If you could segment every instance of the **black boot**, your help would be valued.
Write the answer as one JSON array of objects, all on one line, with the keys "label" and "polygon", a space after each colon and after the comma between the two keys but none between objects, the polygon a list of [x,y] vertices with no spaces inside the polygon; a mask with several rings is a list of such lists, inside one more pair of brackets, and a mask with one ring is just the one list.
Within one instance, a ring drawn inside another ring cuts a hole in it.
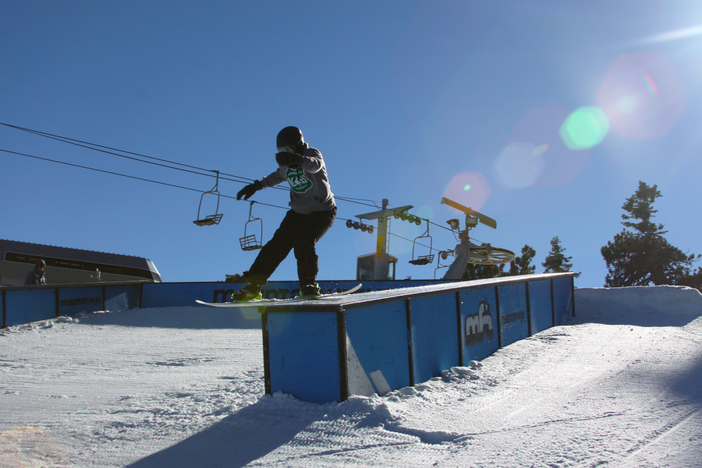
[{"label": "black boot", "polygon": [[239,291],[232,293],[231,302],[248,302],[256,300],[262,300],[261,286],[256,284],[248,284]]},{"label": "black boot", "polygon": [[315,297],[320,296],[323,294],[318,284],[313,282],[312,284],[300,285],[300,297],[304,298],[307,297]]}]

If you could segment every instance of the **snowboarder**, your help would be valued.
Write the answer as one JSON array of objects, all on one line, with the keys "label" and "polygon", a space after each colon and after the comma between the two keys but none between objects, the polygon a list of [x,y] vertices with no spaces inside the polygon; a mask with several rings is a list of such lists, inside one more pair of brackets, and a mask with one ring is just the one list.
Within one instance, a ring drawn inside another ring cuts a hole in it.
[{"label": "snowboarder", "polygon": [[278,169],[269,175],[246,186],[237,195],[237,200],[247,200],[256,192],[267,187],[272,187],[287,181],[290,187],[290,209],[272,238],[261,250],[249,270],[244,272],[243,277],[247,284],[244,288],[232,295],[233,301],[242,302],[262,299],[261,288],[292,249],[296,258],[301,297],[314,297],[323,294],[315,280],[318,273],[318,258],[315,245],[334,223],[337,210],[334,197],[330,186],[325,164],[321,152],[307,145],[299,128],[290,126],[283,129],[277,134],[277,148],[276,161],[279,165]]}]

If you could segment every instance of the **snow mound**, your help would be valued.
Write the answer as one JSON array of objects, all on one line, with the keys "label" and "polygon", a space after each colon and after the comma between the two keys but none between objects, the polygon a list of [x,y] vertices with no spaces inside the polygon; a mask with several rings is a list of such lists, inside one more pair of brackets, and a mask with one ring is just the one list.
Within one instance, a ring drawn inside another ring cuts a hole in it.
[{"label": "snow mound", "polygon": [[697,289],[681,286],[642,286],[640,287],[606,288],[576,288],[575,293],[575,310],[576,316],[596,317],[605,312],[609,314],[626,314],[668,316],[681,316],[698,317],[702,315],[702,294]]}]

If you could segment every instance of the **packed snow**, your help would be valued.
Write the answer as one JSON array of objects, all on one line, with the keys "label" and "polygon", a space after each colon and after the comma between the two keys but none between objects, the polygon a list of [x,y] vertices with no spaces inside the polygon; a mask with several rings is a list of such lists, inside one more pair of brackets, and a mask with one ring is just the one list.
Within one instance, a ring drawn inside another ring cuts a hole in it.
[{"label": "packed snow", "polygon": [[233,467],[248,466],[339,467],[343,466],[536,467],[702,467],[702,296],[697,290],[678,287],[642,287],[638,288],[576,290],[576,317],[566,325],[555,327],[504,348],[480,362],[445,370],[443,376],[381,396],[352,397],[346,402],[321,405],[304,402],[285,394],[264,395],[261,330],[243,327],[232,313],[218,309],[181,307],[100,313],[55,319],[0,330],[0,467]]}]

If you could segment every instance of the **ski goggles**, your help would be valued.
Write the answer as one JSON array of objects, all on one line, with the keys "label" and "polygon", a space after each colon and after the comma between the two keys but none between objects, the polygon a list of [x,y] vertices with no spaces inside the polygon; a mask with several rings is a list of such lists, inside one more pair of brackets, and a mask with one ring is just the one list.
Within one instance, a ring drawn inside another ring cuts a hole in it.
[{"label": "ski goggles", "polygon": [[297,153],[297,147],[294,145],[290,145],[290,146],[277,147],[279,154],[280,152],[293,153]]}]

